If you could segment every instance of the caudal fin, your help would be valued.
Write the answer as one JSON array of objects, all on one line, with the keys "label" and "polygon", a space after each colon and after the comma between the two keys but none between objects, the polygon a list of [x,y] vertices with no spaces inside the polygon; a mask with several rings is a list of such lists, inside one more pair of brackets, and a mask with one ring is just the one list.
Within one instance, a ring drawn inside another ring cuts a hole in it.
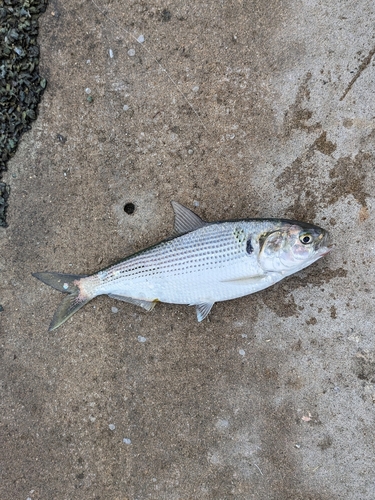
[{"label": "caudal fin", "polygon": [[76,282],[87,276],[84,275],[77,275],[48,272],[43,272],[39,273],[33,273],[33,276],[40,280],[44,283],[60,291],[68,294],[62,301],[56,311],[48,330],[51,331],[57,328],[88,302],[90,301],[92,297],[82,297],[82,294]]}]

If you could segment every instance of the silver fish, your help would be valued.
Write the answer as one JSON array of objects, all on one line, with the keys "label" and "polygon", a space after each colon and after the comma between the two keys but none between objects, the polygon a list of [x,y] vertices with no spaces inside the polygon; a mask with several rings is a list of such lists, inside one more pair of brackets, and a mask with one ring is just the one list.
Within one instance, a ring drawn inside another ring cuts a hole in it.
[{"label": "silver fish", "polygon": [[32,274],[38,279],[60,291],[68,293],[55,313],[48,331],[56,329],[79,309],[96,296],[104,295],[140,306],[148,311],[152,310],[157,302],[195,305],[198,321],[202,321],[209,313],[214,303],[244,296],[266,288],[313,263],[330,251],[327,231],[311,224],[284,219],[249,219],[215,222],[205,222],[192,211],[176,202],[172,202],[175,215],[175,236],[127,257],[122,261],[89,276],[44,272]]}]

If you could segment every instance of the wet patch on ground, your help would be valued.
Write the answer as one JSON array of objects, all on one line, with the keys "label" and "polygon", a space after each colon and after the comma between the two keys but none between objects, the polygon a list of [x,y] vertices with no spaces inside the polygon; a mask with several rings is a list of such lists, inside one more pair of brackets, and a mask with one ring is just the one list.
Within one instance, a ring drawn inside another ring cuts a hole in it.
[{"label": "wet patch on ground", "polygon": [[285,137],[289,137],[294,130],[302,130],[310,133],[321,129],[321,124],[318,122],[310,124],[308,123],[314,113],[307,107],[310,100],[310,92],[309,83],[312,77],[311,72],[308,72],[303,79],[303,80],[299,85],[294,102],[285,113],[283,126],[284,132],[283,131]]},{"label": "wet patch on ground", "polygon": [[373,173],[375,158],[371,153],[359,152],[354,158],[348,157],[344,157],[337,160],[336,164],[329,173],[331,185],[325,189],[325,194],[328,204],[333,204],[341,198],[351,194],[363,207],[366,207],[366,198],[371,195],[369,187],[371,184],[369,175]]},{"label": "wet patch on ground", "polygon": [[[259,305],[260,309],[262,308],[258,301],[260,300],[279,317],[286,318],[301,315],[301,309],[296,303],[292,293],[302,287],[320,287],[325,284],[329,283],[332,279],[339,278],[344,278],[348,275],[347,270],[340,268],[336,269],[324,268],[316,272],[310,272],[306,271],[293,276],[288,277],[286,280],[256,294],[254,299],[254,303]],[[306,324],[317,324],[316,318],[310,318]],[[331,317],[335,318],[335,310],[333,305],[331,308]]]},{"label": "wet patch on ground", "polygon": [[317,151],[329,156],[336,150],[336,145],[327,139],[325,131],[320,136],[309,146],[303,155],[292,162],[276,179],[276,184],[279,189],[285,191],[294,196],[293,204],[288,207],[286,211],[293,214],[298,219],[313,220],[316,216],[319,207],[332,205],[340,199],[352,195],[362,206],[366,208],[366,198],[370,195],[369,186],[373,177],[373,170],[374,156],[367,152],[361,152],[353,157],[344,157],[336,160],[330,159],[333,166],[327,173],[329,178],[323,183],[321,171],[318,167]]},{"label": "wet patch on ground", "polygon": [[[298,307],[296,303],[292,294],[292,289],[287,285],[279,284],[262,292],[261,293],[261,297],[265,305],[274,312],[277,316],[286,318],[298,315]],[[285,289],[289,290],[286,293]]]}]

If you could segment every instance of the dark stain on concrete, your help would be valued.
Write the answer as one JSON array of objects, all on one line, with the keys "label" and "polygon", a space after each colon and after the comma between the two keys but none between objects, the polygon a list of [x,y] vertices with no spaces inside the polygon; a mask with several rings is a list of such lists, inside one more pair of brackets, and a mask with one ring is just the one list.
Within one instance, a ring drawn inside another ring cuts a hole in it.
[{"label": "dark stain on concrete", "polygon": [[307,107],[307,103],[310,99],[310,95],[309,82],[312,76],[311,72],[308,72],[299,87],[294,102],[285,113],[284,118],[284,135],[288,138],[293,130],[304,130],[308,132],[312,132],[321,128],[321,124],[319,123],[310,124],[306,123],[312,118],[312,112]]},{"label": "dark stain on concrete", "polygon": [[366,198],[369,194],[368,189],[368,181],[373,169],[374,155],[367,152],[359,152],[354,158],[348,157],[339,158],[329,173],[330,183],[324,183],[320,182],[320,171],[316,166],[314,158],[317,151],[329,156],[336,149],[336,145],[326,139],[326,132],[323,132],[307,149],[303,154],[295,159],[276,179],[276,186],[281,190],[294,194],[295,198],[293,202],[287,209],[293,217],[310,220],[316,216],[316,210],[319,205],[328,206],[336,202],[341,198],[351,194],[362,206],[366,206]]},{"label": "dark stain on concrete", "polygon": [[318,443],[318,447],[323,451],[324,451],[331,447],[333,442],[332,437],[327,435],[319,442]]},{"label": "dark stain on concrete", "polygon": [[317,319],[315,317],[311,317],[311,318],[308,319],[310,320],[306,320],[306,324],[309,325],[316,325],[317,323]]},{"label": "dark stain on concrete", "polygon": [[293,345],[291,346],[292,350],[297,352],[302,350],[302,341],[301,339],[297,339],[299,340]]},{"label": "dark stain on concrete", "polygon": [[357,377],[361,380],[366,381],[370,383],[375,383],[375,351],[360,350],[356,355],[353,360],[353,370]]},{"label": "dark stain on concrete", "polygon": [[289,193],[293,193],[295,197],[293,204],[286,209],[296,218],[303,220],[316,217],[316,207],[321,199],[323,199],[323,191],[316,188],[319,182],[320,173],[315,164],[314,159],[315,152],[319,151],[327,155],[332,153],[336,147],[331,141],[327,141],[326,133],[324,130],[320,135],[306,150],[303,154],[295,159],[290,166],[286,167],[284,171],[276,178],[276,187],[282,190],[287,189]]},{"label": "dark stain on concrete", "polygon": [[293,296],[288,286],[288,292],[285,292],[285,284],[281,285],[272,287],[259,294],[264,304],[270,309],[276,313],[279,317],[283,317],[285,318],[299,315],[299,312]]},{"label": "dark stain on concrete", "polygon": [[354,158],[348,157],[343,157],[338,160],[334,168],[330,171],[329,176],[332,181],[330,185],[324,192],[328,198],[328,204],[334,203],[342,197],[351,194],[362,206],[366,206],[366,197],[369,195],[367,179],[368,173],[373,170],[374,157],[371,153],[365,152],[359,152]]},{"label": "dark stain on concrete", "polygon": [[315,149],[326,155],[330,155],[335,151],[337,147],[336,144],[332,143],[331,141],[327,140],[327,135],[326,131],[323,131],[322,133],[314,143]]},{"label": "dark stain on concrete", "polygon": [[332,319],[336,319],[337,317],[337,310],[335,306],[333,304],[330,309],[330,314]]},{"label": "dark stain on concrete", "polygon": [[328,283],[333,279],[338,278],[345,278],[347,275],[347,270],[342,268],[332,269],[327,268],[323,268],[319,272],[311,273],[307,276],[300,274],[292,276],[288,279],[288,285],[291,289],[295,289],[299,287],[304,287],[313,285],[316,286],[321,286]]},{"label": "dark stain on concrete", "polygon": [[[345,278],[347,275],[347,270],[340,268],[332,270],[328,268],[325,268],[316,273],[302,274],[293,275],[285,281],[267,289],[257,293],[253,301],[261,300],[263,304],[276,313],[280,317],[286,318],[300,315],[300,310],[295,301],[292,292],[300,287],[311,286],[321,286],[328,283],[331,279],[338,278]],[[314,316],[305,322],[314,326],[318,321]],[[331,316],[337,312],[333,305],[331,311]],[[258,303],[259,307],[262,307],[259,301]]]}]

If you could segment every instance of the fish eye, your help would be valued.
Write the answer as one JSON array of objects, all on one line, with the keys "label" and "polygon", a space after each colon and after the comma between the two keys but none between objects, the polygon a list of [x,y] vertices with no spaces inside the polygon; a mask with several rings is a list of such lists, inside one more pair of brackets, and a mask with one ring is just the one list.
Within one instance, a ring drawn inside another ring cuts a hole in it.
[{"label": "fish eye", "polygon": [[313,239],[312,235],[308,233],[303,233],[299,238],[301,243],[305,245],[310,244],[313,240]]}]

